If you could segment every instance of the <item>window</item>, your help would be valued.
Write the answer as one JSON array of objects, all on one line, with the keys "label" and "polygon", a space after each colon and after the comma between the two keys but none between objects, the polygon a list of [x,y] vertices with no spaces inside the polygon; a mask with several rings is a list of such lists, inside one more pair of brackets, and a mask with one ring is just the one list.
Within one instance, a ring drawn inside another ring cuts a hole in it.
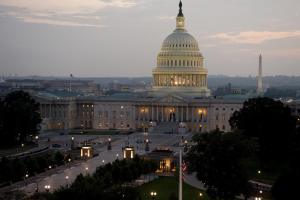
[{"label": "window", "polygon": [[225,130],[226,128],[225,124],[224,126],[223,124],[222,129]]},{"label": "window", "polygon": [[219,115],[216,115],[216,119],[218,122],[219,118]]},{"label": "window", "polygon": [[222,116],[222,120],[225,121],[226,117],[224,113]]}]

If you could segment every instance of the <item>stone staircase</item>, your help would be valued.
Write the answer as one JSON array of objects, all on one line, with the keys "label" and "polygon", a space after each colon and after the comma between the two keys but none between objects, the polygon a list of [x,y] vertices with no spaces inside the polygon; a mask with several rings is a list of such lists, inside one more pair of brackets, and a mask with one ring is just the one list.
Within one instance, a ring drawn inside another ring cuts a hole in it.
[{"label": "stone staircase", "polygon": [[178,123],[176,122],[161,122],[156,126],[155,126],[151,132],[151,133],[158,134],[177,134],[178,132]]}]

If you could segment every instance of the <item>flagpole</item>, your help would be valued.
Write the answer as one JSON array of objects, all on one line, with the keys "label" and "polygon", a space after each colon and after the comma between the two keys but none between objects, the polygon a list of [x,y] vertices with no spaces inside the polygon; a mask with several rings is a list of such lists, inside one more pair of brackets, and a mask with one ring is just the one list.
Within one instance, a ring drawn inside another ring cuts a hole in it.
[{"label": "flagpole", "polygon": [[180,162],[179,167],[179,200],[182,200],[182,151],[180,148],[179,159],[179,164]]}]

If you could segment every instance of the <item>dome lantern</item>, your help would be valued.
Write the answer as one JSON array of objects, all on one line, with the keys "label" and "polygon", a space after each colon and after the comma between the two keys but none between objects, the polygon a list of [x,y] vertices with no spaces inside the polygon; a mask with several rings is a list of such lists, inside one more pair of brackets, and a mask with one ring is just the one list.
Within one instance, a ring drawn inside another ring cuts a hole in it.
[{"label": "dome lantern", "polygon": [[184,29],[185,23],[184,25],[185,20],[182,10],[182,4],[181,0],[180,0],[179,7],[179,12],[176,18],[176,29],[180,29],[184,30]]}]

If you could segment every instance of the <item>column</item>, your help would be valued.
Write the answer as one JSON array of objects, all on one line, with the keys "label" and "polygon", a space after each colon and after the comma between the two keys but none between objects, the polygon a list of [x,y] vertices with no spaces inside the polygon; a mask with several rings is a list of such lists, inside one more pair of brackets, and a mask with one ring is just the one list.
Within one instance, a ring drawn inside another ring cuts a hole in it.
[{"label": "column", "polygon": [[192,117],[192,122],[194,122],[194,107],[192,105],[192,110],[191,115],[192,113],[191,119]]},{"label": "column", "polygon": [[186,111],[186,120],[188,123],[189,119],[189,111],[188,113],[189,109],[189,106],[187,104]]},{"label": "column", "polygon": [[138,123],[140,122],[140,110],[138,105],[137,107],[137,111]]},{"label": "column", "polygon": [[183,122],[183,106],[181,106],[181,122]]},{"label": "column", "polygon": [[159,122],[160,121],[159,118],[159,109],[157,104],[156,107],[157,108],[156,111],[156,121]]},{"label": "column", "polygon": [[154,121],[154,108],[152,103],[151,108],[151,121]]},{"label": "column", "polygon": [[179,120],[179,106],[176,106],[176,122],[180,121]]},{"label": "column", "polygon": [[161,118],[162,116],[161,120],[163,123],[164,119],[164,113],[163,104],[162,107],[162,114]]}]

